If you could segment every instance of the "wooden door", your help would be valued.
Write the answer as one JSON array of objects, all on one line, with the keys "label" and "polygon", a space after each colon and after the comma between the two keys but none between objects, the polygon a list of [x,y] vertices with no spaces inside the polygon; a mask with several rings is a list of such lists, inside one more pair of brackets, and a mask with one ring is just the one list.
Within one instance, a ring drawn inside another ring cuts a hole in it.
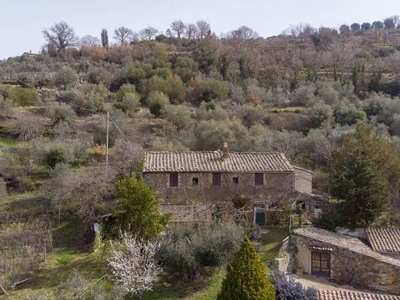
[{"label": "wooden door", "polygon": [[330,253],[326,252],[312,251],[311,254],[311,270],[313,275],[316,275],[329,277],[330,275]]}]

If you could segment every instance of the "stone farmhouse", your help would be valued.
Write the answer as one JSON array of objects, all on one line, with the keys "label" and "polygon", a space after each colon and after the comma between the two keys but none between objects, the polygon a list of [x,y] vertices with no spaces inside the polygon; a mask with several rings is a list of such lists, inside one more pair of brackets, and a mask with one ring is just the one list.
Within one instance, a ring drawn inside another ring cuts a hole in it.
[{"label": "stone farmhouse", "polygon": [[294,191],[302,195],[312,192],[312,172],[292,166],[283,153],[239,152],[229,152],[225,143],[223,151],[160,152],[145,152],[143,176],[147,184],[152,185],[157,192],[159,197],[163,199],[164,211],[168,210],[165,206],[175,207],[169,211],[174,212],[180,206],[196,205],[201,204],[211,206],[218,210],[231,203],[234,197],[249,198],[250,204],[248,208],[252,211],[255,206],[260,211],[254,215],[254,220],[261,225],[265,225],[265,211],[275,208],[288,203],[292,204]]},{"label": "stone farmhouse", "polygon": [[[289,241],[294,250],[294,266],[298,269],[307,274],[319,276],[328,277],[337,282],[361,286],[374,290],[400,295],[400,259],[392,255],[395,252],[400,253],[398,246],[400,242],[400,235],[396,235],[400,231],[392,230],[388,230],[389,234],[385,230],[374,228],[369,228],[358,238],[311,227],[295,229],[291,236]],[[390,255],[385,255],[374,250],[386,252],[391,248]],[[320,298],[323,299],[337,299],[335,298]],[[363,238],[368,236],[368,240]]]}]

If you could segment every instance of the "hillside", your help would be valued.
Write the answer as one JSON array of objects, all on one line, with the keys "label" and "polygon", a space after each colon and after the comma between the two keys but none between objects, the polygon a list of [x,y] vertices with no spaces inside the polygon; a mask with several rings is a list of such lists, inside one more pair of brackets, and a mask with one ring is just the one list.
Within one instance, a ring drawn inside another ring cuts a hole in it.
[{"label": "hillside", "polygon": [[[378,27],[353,26],[338,29],[296,26],[277,37],[261,38],[251,29],[244,26],[220,38],[208,30],[203,34],[192,36],[154,35],[146,38],[112,44],[82,42],[80,46],[47,44],[41,54],[29,53],[0,62],[0,237],[4,243],[0,242],[0,266],[5,272],[0,275],[0,287],[10,292],[10,299],[35,299],[32,295],[55,297],[58,290],[66,291],[80,281],[79,293],[96,280],[102,281],[101,288],[110,299],[114,293],[108,261],[112,238],[104,236],[102,241],[90,231],[90,225],[115,211],[116,181],[140,173],[144,150],[163,151],[218,150],[226,141],[232,151],[284,152],[291,163],[314,171],[314,192],[335,197],[332,181],[332,163],[337,153],[344,153],[346,136],[356,133],[356,125],[366,125],[380,138],[387,142],[387,153],[396,153],[390,157],[396,167],[400,152],[400,25]],[[203,276],[189,283],[175,274],[164,274],[154,291],[147,293],[145,299],[187,299],[214,299],[222,283],[224,262],[216,268],[201,269]],[[393,189],[388,205],[374,224],[399,226],[400,207],[398,191]],[[268,262],[278,253],[279,243],[286,233],[272,232],[272,250],[262,241]],[[18,283],[14,292],[12,283]]]}]

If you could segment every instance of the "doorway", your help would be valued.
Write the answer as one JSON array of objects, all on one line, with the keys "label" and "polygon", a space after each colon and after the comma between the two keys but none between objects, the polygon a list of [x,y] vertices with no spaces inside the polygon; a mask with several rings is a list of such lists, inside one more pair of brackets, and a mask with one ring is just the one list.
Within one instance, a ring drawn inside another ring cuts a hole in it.
[{"label": "doorway", "polygon": [[312,275],[324,276],[325,277],[330,277],[330,253],[328,252],[312,251],[311,254],[311,271]]}]

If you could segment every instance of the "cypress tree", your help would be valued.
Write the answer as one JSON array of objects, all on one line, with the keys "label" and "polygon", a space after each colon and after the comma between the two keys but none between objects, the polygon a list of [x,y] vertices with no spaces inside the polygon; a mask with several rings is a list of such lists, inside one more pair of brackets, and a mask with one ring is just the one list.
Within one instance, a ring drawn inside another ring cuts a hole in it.
[{"label": "cypress tree", "polygon": [[390,141],[384,136],[377,135],[371,126],[360,124],[356,126],[356,131],[347,135],[344,140],[342,147],[338,149],[334,152],[332,161],[331,184],[331,192],[334,197],[343,201],[339,213],[342,220],[340,225],[352,228],[367,226],[371,225],[388,207],[390,203],[391,195],[399,195],[400,191],[399,178],[400,180],[400,161],[397,153],[394,148],[390,145]]},{"label": "cypress tree", "polygon": [[275,288],[268,279],[265,268],[253,245],[249,239],[246,236],[239,251],[235,254],[233,263],[227,268],[227,274],[222,284],[222,289],[217,298],[219,300],[270,300],[275,299]]}]

